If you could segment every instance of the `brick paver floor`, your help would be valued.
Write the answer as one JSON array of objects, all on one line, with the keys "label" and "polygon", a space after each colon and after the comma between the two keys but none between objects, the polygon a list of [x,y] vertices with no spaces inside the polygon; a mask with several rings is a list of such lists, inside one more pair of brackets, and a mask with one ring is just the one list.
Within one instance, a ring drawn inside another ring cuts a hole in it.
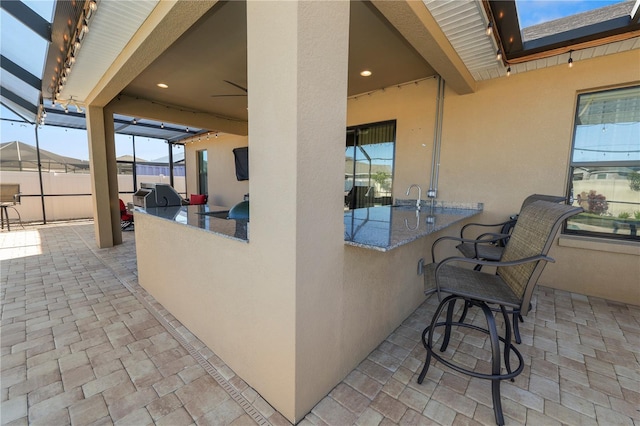
[{"label": "brick paver floor", "polygon": [[[108,249],[96,249],[91,221],[30,227],[0,233],[1,289],[1,424],[106,425],[272,424],[288,426],[288,422],[202,343],[138,285],[135,256],[135,232],[124,232],[124,244]],[[518,346],[525,359],[524,371],[513,382],[502,382],[503,406],[506,424],[557,425],[563,424],[640,425],[640,307],[539,287],[534,296],[534,307],[521,326],[523,343]],[[430,298],[303,418],[301,425],[351,425],[494,424],[489,382],[458,374],[438,363],[432,365],[423,384],[415,383],[425,355],[419,338],[437,302]],[[458,362],[488,371],[488,346],[485,334],[453,332],[449,351]]]}]

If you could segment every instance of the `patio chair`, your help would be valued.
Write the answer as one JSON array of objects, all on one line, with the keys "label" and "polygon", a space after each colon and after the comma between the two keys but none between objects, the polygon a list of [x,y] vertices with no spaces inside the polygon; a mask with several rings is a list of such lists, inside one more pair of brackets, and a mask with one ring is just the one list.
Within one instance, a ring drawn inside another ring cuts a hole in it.
[{"label": "patio chair", "polygon": [[7,231],[10,231],[10,222],[8,213],[8,209],[10,208],[15,211],[18,217],[19,224],[25,229],[21,221],[21,217],[19,212],[15,206],[20,204],[21,198],[20,184],[1,183],[0,186],[0,226],[3,230],[5,221],[6,219]]},{"label": "patio chair", "polygon": [[202,205],[207,203],[208,198],[206,194],[191,194],[189,200],[189,204],[192,205]]},{"label": "patio chair", "polygon": [[133,214],[129,213],[123,200],[119,199],[120,210],[121,220],[121,230],[133,230],[134,218]]},{"label": "patio chair", "polygon": [[[506,309],[524,315],[528,313],[533,290],[547,262],[555,262],[547,254],[558,230],[564,220],[583,211],[581,207],[576,207],[544,201],[536,201],[523,208],[505,248],[500,261],[492,261],[463,257],[450,257],[428,265],[425,271],[425,295],[437,293],[440,302],[429,325],[422,332],[422,342],[427,352],[424,366],[418,378],[418,383],[422,383],[428,370],[432,357],[458,372],[478,378],[490,380],[492,384],[492,395],[496,424],[504,424],[500,395],[500,381],[507,379],[513,380],[523,369],[523,357],[511,342],[511,323]],[[444,327],[440,352],[446,351],[451,337],[452,326],[473,329],[489,335],[491,351],[491,373],[481,373],[456,363],[453,357],[446,359],[434,350],[434,332],[436,328]],[[457,300],[481,308],[487,324],[487,329],[464,321],[464,315],[458,322],[452,319]],[[499,336],[492,306],[497,306],[502,315],[504,324],[504,336]],[[495,275],[463,267],[459,264],[496,266]],[[460,238],[444,236],[435,241],[432,248],[432,257],[435,245],[448,240],[461,240]],[[518,365],[514,370],[511,366],[511,352],[518,358]],[[438,320],[445,307],[447,311],[445,321]],[[504,371],[502,367],[500,341],[503,345]],[[442,300],[443,292],[449,295]]]},{"label": "patio chair", "polygon": [[345,198],[346,204],[350,210],[354,209],[368,207],[373,207],[374,205],[375,188],[370,186],[353,186]]},{"label": "patio chair", "polygon": [[[463,226],[460,233],[460,238],[468,238],[468,230],[474,227],[495,228],[499,232],[491,232],[483,233],[472,242],[463,242],[456,247],[465,257],[496,261],[500,259],[505,246],[514,227],[519,215],[515,214],[505,221],[497,224],[470,223]],[[559,203],[565,201],[567,197],[536,194],[534,194],[527,197],[522,203],[521,210],[528,205],[535,201],[541,200],[555,203]],[[482,265],[478,265],[480,270]]]},{"label": "patio chair", "polygon": [[[489,232],[483,233],[471,242],[463,242],[456,247],[465,257],[496,261],[500,260],[505,246],[516,223],[519,215],[515,214],[510,216],[509,220],[500,223],[494,224],[470,223],[463,226],[460,233],[460,238],[465,239],[465,232],[474,227],[493,228],[500,231],[496,233]],[[522,204],[521,210],[528,205],[535,201],[541,200],[555,203],[559,203],[565,201],[567,197],[537,194],[532,194],[525,199]],[[513,314],[513,326],[516,343],[521,344],[518,321],[523,322],[522,316]],[[483,265],[476,265],[475,268],[480,271]]]}]

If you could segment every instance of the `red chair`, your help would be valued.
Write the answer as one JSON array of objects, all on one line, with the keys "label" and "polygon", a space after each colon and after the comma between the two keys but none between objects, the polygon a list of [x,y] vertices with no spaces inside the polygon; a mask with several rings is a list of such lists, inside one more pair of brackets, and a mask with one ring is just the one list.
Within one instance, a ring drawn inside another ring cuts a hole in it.
[{"label": "red chair", "polygon": [[191,205],[201,205],[206,204],[207,200],[207,195],[203,194],[191,194],[189,199]]},{"label": "red chair", "polygon": [[127,211],[126,206],[123,201],[120,199],[119,200],[121,219],[121,229],[123,230],[128,229],[128,228],[133,226],[134,218],[133,214],[131,214]]}]

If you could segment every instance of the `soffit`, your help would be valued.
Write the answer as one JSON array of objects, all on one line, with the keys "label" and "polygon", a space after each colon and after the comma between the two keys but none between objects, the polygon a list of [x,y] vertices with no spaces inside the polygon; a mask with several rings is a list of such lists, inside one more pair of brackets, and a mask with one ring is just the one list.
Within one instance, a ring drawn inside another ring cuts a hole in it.
[{"label": "soffit", "polygon": [[[247,120],[247,70],[246,1],[233,1],[217,4],[211,10],[125,88],[123,94],[174,107],[179,106],[187,110],[193,110],[238,120]],[[431,67],[381,14],[367,2],[352,1],[351,8],[349,52],[348,96],[359,94],[434,75],[435,71]],[[365,69],[373,71],[371,77],[362,77],[359,73]],[[164,89],[156,87],[157,83],[166,83],[170,88]]]},{"label": "soffit", "polygon": [[[509,65],[512,73],[526,72],[567,63],[571,46],[567,45],[565,49],[549,56],[536,59],[525,60],[520,63],[510,63],[496,61],[498,45],[493,37],[488,37],[485,32],[489,21],[481,0],[457,0],[453,1],[423,0],[425,4],[449,41],[473,76],[476,81],[486,80],[505,76]],[[580,48],[571,52],[574,63],[583,60],[640,48],[640,37],[634,37],[626,40],[614,41],[598,46]],[[558,25],[562,26],[567,22],[587,22],[593,14],[603,16],[601,11],[576,15],[572,18],[553,23],[546,23],[540,28],[531,27],[526,29],[524,36],[526,42],[536,35],[547,34],[551,31],[558,32]],[[605,14],[609,18],[619,16],[619,9],[630,8],[630,4],[613,5]],[[496,3],[503,6],[510,6],[511,1],[500,1]]]},{"label": "soffit", "polygon": [[470,0],[458,1],[424,0],[424,3],[476,81],[499,77],[505,74],[503,63],[496,61],[497,44],[489,37],[485,33],[488,21],[482,5],[479,1]]},{"label": "soffit", "polygon": [[[90,23],[89,33],[84,37],[81,48],[66,84],[59,99],[67,100],[72,98],[82,104],[86,98],[128,43],[156,6],[159,0],[120,0],[118,1],[100,1],[96,12]],[[50,80],[53,75],[53,70],[47,71],[52,75],[47,75]],[[61,47],[57,46],[59,52]]]}]

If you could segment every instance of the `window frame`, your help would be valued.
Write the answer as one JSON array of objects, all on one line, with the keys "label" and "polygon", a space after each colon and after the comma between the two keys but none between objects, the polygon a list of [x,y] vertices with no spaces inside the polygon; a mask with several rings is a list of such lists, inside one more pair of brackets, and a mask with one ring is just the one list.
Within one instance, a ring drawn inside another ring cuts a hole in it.
[{"label": "window frame", "polygon": [[[567,197],[572,203],[577,205],[578,196],[574,192],[574,182],[573,178],[576,169],[583,168],[597,168],[594,174],[597,177],[588,177],[583,174],[581,179],[576,181],[589,180],[602,180],[599,175],[611,173],[605,169],[626,168],[637,168],[640,172],[640,160],[618,161],[574,161],[574,155],[576,148],[577,131],[579,120],[579,109],[581,105],[581,96],[628,89],[640,89],[640,85],[634,82],[633,84],[629,84],[584,90],[576,93],[574,108],[574,118],[572,126],[572,140],[569,154],[569,158],[566,193]],[[564,223],[562,233],[565,235],[572,235],[602,239],[603,238],[615,240],[633,241],[640,242],[640,233],[627,235],[589,230],[569,228],[568,223],[573,219],[569,219]],[[598,170],[598,168],[603,168],[606,170]],[[640,205],[638,205],[638,211],[640,211]],[[634,210],[631,215],[636,211]]]},{"label": "window frame", "polygon": [[[358,144],[359,136],[358,131],[369,129],[373,127],[389,125],[393,125],[393,147],[391,167],[391,185],[388,192],[392,195],[384,198],[390,198],[386,202],[382,200],[380,205],[389,205],[393,204],[393,189],[395,177],[396,154],[397,144],[397,119],[391,119],[382,121],[366,123],[346,127],[345,142],[345,147],[347,148],[353,146],[354,152],[353,179],[352,177],[353,186],[357,186],[356,184],[356,148],[360,145]],[[354,144],[349,146],[349,133],[352,132],[354,136]],[[347,200],[349,196],[345,194],[345,210],[349,203]],[[376,205],[374,200],[373,206]]]}]

